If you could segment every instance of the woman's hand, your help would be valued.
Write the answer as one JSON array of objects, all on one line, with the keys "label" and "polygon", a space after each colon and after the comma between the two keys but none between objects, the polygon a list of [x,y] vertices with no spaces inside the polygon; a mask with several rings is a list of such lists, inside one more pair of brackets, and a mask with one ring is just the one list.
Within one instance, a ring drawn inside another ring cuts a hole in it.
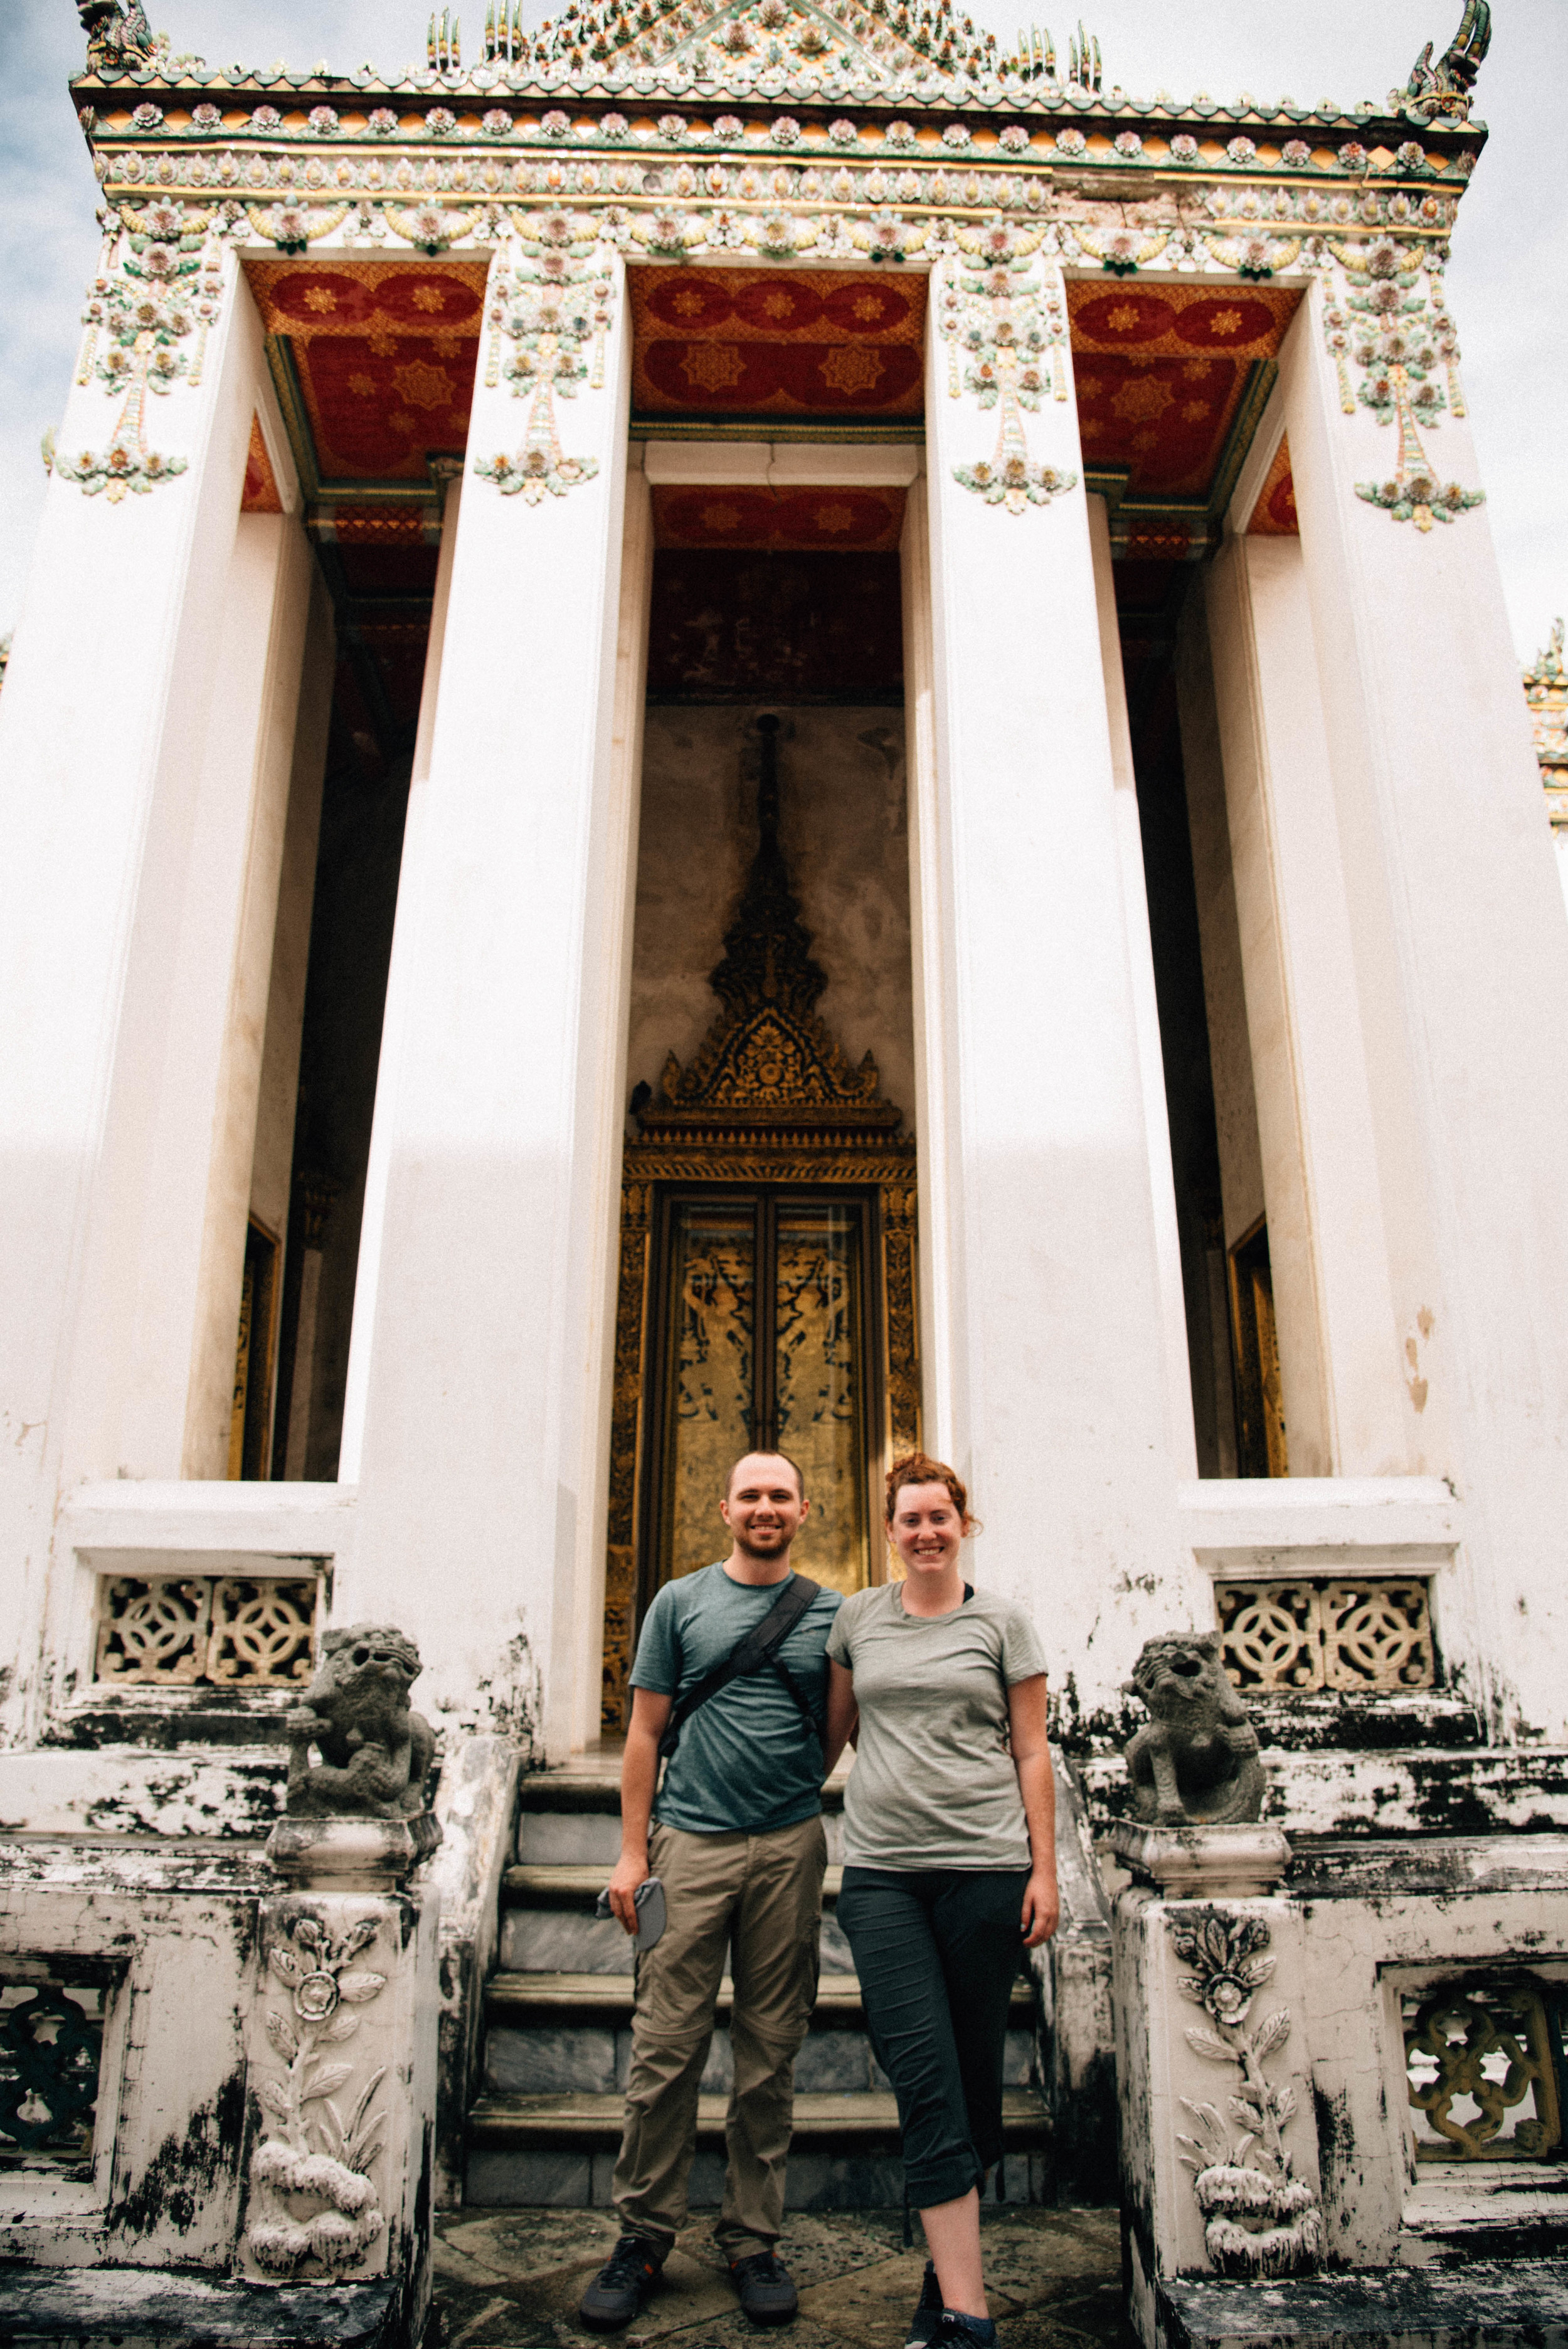
[{"label": "woman's hand", "polygon": [[1015,1683],[1009,1692],[1010,1746],[1016,1772],[1031,1849],[1031,1870],[1023,1902],[1021,1928],[1026,1948],[1040,1946],[1056,1932],[1059,1920],[1059,1901],[1055,1857],[1055,1788],[1047,1731],[1047,1682],[1042,1673]]},{"label": "woman's hand", "polygon": [[1026,1949],[1040,1946],[1056,1933],[1059,1921],[1059,1898],[1054,1864],[1032,1868],[1025,1892],[1022,1909],[1021,1928]]}]

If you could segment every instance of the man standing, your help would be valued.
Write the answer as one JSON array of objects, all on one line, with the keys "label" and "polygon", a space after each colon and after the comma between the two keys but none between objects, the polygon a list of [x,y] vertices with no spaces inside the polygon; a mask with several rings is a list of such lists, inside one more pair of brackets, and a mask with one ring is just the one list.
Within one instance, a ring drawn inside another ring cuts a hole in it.
[{"label": "man standing", "polygon": [[[654,2288],[686,2213],[701,2076],[708,2053],[727,1952],[732,1961],[734,2082],[727,2121],[727,2187],[716,2232],[747,2314],[757,2323],[785,2323],[797,2313],[797,2292],[777,2256],[792,2121],[793,2063],[815,2003],[826,1846],[820,1815],[826,1640],[841,1599],[792,1575],[789,1549],[810,1511],[799,1469],[782,1454],[751,1454],[735,1464],[720,1509],[733,1538],[729,1557],[664,1586],[643,1625],[631,1681],[634,1697],[622,1773],[622,1850],[609,1885],[610,1906],[628,1933],[636,1933],[635,1889],[653,1872],[665,1885],[668,1924],[655,1947],[639,1957],[624,2130],[612,2192],[622,2238],[581,2302],[581,2321],[598,2331],[627,2324]],[[796,1619],[769,1654],[690,1705],[689,1699],[787,1601]],[[674,1711],[680,1734],[655,1800],[661,1743]]]}]

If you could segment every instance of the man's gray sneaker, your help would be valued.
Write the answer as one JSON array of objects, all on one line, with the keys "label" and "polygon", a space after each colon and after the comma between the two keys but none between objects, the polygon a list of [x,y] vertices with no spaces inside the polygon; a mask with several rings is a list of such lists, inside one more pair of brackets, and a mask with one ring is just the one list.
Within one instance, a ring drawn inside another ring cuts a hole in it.
[{"label": "man's gray sneaker", "polygon": [[943,2297],[934,2263],[927,2261],[921,2293],[908,2328],[905,2349],[927,2349],[939,2328],[944,2308]]},{"label": "man's gray sneaker", "polygon": [[579,2315],[583,2325],[593,2331],[615,2331],[629,2323],[658,2283],[665,2257],[659,2247],[646,2239],[628,2234],[621,2237],[609,2261],[597,2273],[580,2302]]},{"label": "man's gray sneaker", "polygon": [[796,2289],[785,2268],[772,2252],[759,2252],[730,2261],[730,2273],[736,2286],[743,2313],[756,2324],[774,2324],[789,2322],[797,2314],[799,2303]]}]

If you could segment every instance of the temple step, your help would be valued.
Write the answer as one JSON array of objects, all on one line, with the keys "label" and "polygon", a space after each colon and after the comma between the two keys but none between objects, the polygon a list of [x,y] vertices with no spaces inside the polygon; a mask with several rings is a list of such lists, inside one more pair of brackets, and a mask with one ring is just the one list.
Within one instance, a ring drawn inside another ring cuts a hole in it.
[{"label": "temple step", "polygon": [[[558,1907],[592,1906],[606,1883],[607,1870],[595,1860],[585,1864],[528,1864],[508,1867],[502,1877],[502,1903]],[[824,1876],[823,1899],[835,1901],[841,1889],[842,1868],[830,1865]]]},{"label": "temple step", "polygon": [[[491,1977],[485,1992],[486,2019],[500,2025],[538,2021],[552,2024],[566,2022],[628,2023],[633,2007],[633,1978],[629,1966],[624,1974],[562,1971],[500,1971]],[[860,1985],[853,1973],[822,1974],[813,2012],[813,2025],[862,2024],[864,2018]],[[1029,1982],[1021,1976],[1013,1990],[1011,2011],[1015,2028],[1029,2027],[1034,2014],[1034,1992]],[[721,1983],[717,2010],[721,2019],[728,2017],[733,2003],[733,1983],[727,1975]]]},{"label": "temple step", "polygon": [[[483,2096],[474,2103],[468,2116],[470,2146],[490,2149],[573,2145],[613,2151],[621,2144],[624,2107],[620,2095],[575,2092],[551,2095]],[[898,2132],[896,2103],[890,2091],[852,2094],[797,2093],[794,2102],[793,2143],[826,2146],[876,2143],[896,2146]],[[1049,2140],[1049,2118],[1039,2091],[1026,2087],[1004,2091],[1003,2133],[1008,2150],[1041,2149]],[[722,2147],[727,2099],[706,2095],[698,2100],[697,2137],[699,2148]]]},{"label": "temple step", "polygon": [[[466,2201],[472,2207],[607,2206],[623,2129],[634,2003],[634,1947],[617,1922],[593,1914],[620,1848],[619,1788],[608,1766],[542,1772],[522,1781],[514,1863],[502,1873],[496,1969],[485,1988],[481,2092],[469,2112]],[[795,2125],[787,2189],[791,2209],[818,2210],[895,2204],[903,2195],[896,2106],[869,2042],[860,1983],[835,1910],[843,1868],[832,1863],[826,1872],[820,1943],[821,1974],[808,2034],[795,2063]],[[1014,1989],[1004,2061],[1007,2157],[997,2190],[1011,2199],[1038,2199],[1047,2188],[1048,2117],[1040,2091],[1035,1984],[1022,1975]],[[734,1984],[724,1979],[702,2078],[690,2199],[694,2210],[717,2207],[723,2194],[724,2127],[734,2067],[730,2034]],[[830,1861],[842,1850],[840,1789],[829,1789],[826,1825]]]}]

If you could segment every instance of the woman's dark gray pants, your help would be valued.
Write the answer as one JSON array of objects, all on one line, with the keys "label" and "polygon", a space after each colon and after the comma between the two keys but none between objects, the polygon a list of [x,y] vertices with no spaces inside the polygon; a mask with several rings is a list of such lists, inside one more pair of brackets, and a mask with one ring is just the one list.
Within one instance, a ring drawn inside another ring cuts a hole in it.
[{"label": "woman's dark gray pants", "polygon": [[897,2097],[908,2198],[923,2210],[956,2199],[975,2188],[1002,2153],[1002,2075],[1011,1992],[1023,1956],[1021,1916],[1028,1870],[896,1872],[846,1865],[836,1913],[853,1953],[873,2050]]}]

